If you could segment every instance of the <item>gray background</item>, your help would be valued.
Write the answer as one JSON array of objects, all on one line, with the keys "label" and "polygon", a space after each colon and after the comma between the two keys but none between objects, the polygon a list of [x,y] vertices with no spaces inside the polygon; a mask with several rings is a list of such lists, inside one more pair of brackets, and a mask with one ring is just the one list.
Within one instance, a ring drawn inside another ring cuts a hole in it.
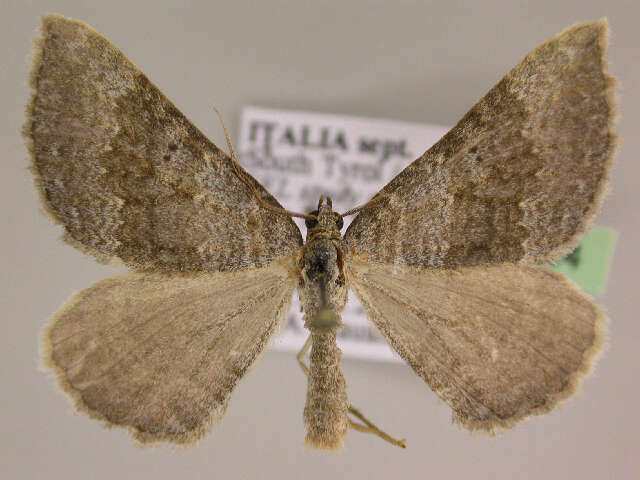
[{"label": "gray background", "polygon": [[[0,12],[0,96],[2,253],[0,351],[0,475],[4,478],[260,478],[638,478],[640,325],[636,311],[639,231],[638,152],[640,1],[529,2],[510,0],[471,2],[284,2],[139,2],[116,0],[97,2],[3,2]],[[221,107],[235,137],[241,104],[251,104],[452,125],[492,85],[531,48],[575,21],[608,16],[611,26],[610,69],[622,82],[619,131],[624,139],[613,174],[613,187],[597,223],[618,229],[620,236],[607,293],[598,297],[611,317],[609,349],[577,398],[544,417],[537,417],[496,438],[469,434],[450,425],[450,411],[407,366],[345,359],[343,364],[351,400],[391,433],[407,437],[409,447],[402,451],[370,436],[349,432],[343,453],[331,454],[304,449],[302,415],[306,384],[291,354],[268,352],[235,390],[227,414],[198,447],[174,452],[169,448],[138,449],[121,430],[106,431],[85,416],[72,415],[67,398],[55,390],[52,379],[38,371],[38,335],[48,318],[72,293],[120,270],[100,265],[57,240],[61,230],[42,216],[26,165],[26,153],[18,132],[27,95],[25,61],[40,14],[53,11],[86,21],[120,47],[192,121],[222,147],[225,141],[211,105]]]}]

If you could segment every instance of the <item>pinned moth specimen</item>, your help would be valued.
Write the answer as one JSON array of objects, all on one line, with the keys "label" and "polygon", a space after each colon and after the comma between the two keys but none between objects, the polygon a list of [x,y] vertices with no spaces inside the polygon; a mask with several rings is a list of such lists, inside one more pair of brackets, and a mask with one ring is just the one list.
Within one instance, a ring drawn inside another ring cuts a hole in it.
[{"label": "pinned moth specimen", "polygon": [[[25,131],[37,187],[51,219],[63,226],[65,241],[102,261],[118,259],[132,271],[108,278],[73,296],[55,315],[43,336],[43,357],[78,410],[106,423],[127,428],[139,442],[189,443],[201,438],[225,412],[231,392],[281,324],[297,287],[310,339],[298,357],[309,378],[304,418],[308,446],[339,449],[349,428],[374,433],[399,446],[405,446],[370,423],[348,400],[336,339],[349,287],[354,291],[370,319],[393,348],[452,409],[455,422],[469,429],[495,432],[531,415],[546,412],[573,393],[603,344],[603,313],[565,277],[540,266],[569,252],[595,216],[605,191],[617,137],[612,133],[614,80],[605,73],[606,20],[572,26],[533,50],[494,87],[447,134],[364,205],[339,215],[328,198],[321,198],[316,211],[305,214],[290,213],[238,164],[229,141],[229,156],[203,136],[119,49],[84,23],[56,15],[46,15],[36,45]],[[304,216],[307,226],[306,244],[291,216]],[[358,214],[342,236],[344,216]],[[302,359],[310,346],[310,366]]]}]

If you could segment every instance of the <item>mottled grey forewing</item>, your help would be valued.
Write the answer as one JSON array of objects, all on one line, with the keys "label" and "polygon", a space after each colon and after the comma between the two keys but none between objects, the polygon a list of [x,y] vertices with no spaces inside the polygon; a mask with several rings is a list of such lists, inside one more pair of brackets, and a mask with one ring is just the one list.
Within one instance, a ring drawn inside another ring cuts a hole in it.
[{"label": "mottled grey forewing", "polygon": [[[235,174],[229,157],[203,136],[121,51],[84,23],[55,15],[43,17],[42,36],[36,42],[35,61],[31,78],[33,96],[28,108],[24,133],[32,154],[32,168],[48,212],[65,227],[65,240],[101,259],[118,257],[133,268],[156,268],[178,270],[226,270],[263,265],[295,251],[302,242],[299,230],[289,217],[260,207],[250,188]],[[247,175],[264,199],[274,205],[279,203],[256,181]]]},{"label": "mottled grey forewing", "polygon": [[354,258],[349,264],[350,284],[360,300],[368,316],[394,349],[434,391],[452,407],[455,421],[470,429],[481,429],[491,432],[496,428],[504,428],[529,415],[547,412],[559,402],[574,393],[581,377],[588,372],[604,341],[603,317],[598,307],[563,276],[545,268],[505,264],[486,267],[476,266],[453,269],[430,269],[370,263]]},{"label": "mottled grey forewing", "polygon": [[607,23],[603,20],[572,26],[533,50],[472,108],[455,127],[421,157],[409,166],[378,193],[378,201],[361,211],[344,235],[347,243],[354,253],[366,253],[372,261],[428,267],[449,267],[509,261],[536,264],[553,260],[571,249],[598,209],[608,180],[608,172],[616,141],[611,131],[614,112],[612,97],[613,79],[604,73]]},{"label": "mottled grey forewing", "polygon": [[227,272],[163,273],[131,273],[106,279],[72,297],[58,312],[43,336],[45,363],[56,371],[60,386],[73,398],[78,409],[111,425],[127,427],[140,442],[167,441],[177,443],[188,443],[201,438],[212,424],[224,414],[231,391],[261,351],[286,314],[295,284],[293,257],[286,257],[261,268]]}]

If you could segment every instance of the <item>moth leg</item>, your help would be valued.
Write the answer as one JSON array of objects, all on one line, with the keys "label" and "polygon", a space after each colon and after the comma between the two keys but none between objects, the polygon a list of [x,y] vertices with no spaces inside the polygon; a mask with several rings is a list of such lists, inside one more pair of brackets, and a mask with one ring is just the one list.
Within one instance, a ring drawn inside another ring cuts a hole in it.
[{"label": "moth leg", "polygon": [[296,358],[302,370],[308,378],[309,375],[309,367],[304,363],[303,358],[309,349],[311,345],[312,339],[311,335],[309,335],[305,343],[301,349],[296,356]]},{"label": "moth leg", "polygon": [[406,448],[405,439],[401,439],[399,440],[395,439],[386,433],[382,431],[365,417],[358,409],[350,405],[349,408],[349,412],[365,424],[363,425],[350,419],[350,426],[356,430],[367,433],[375,434],[386,441],[394,445],[402,448]]}]

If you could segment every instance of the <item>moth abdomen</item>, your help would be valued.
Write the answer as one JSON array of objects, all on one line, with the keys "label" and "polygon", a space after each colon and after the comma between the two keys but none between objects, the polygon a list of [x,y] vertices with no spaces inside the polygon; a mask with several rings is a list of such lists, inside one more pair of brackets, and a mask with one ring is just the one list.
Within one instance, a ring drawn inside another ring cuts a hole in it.
[{"label": "moth abdomen", "polygon": [[339,327],[312,329],[312,346],[310,356],[310,366],[307,396],[304,412],[304,419],[307,432],[304,444],[314,447],[331,450],[342,448],[343,444],[342,439],[349,427],[348,411],[349,405],[346,390],[346,383],[340,368],[341,352],[336,343],[336,335]]}]

